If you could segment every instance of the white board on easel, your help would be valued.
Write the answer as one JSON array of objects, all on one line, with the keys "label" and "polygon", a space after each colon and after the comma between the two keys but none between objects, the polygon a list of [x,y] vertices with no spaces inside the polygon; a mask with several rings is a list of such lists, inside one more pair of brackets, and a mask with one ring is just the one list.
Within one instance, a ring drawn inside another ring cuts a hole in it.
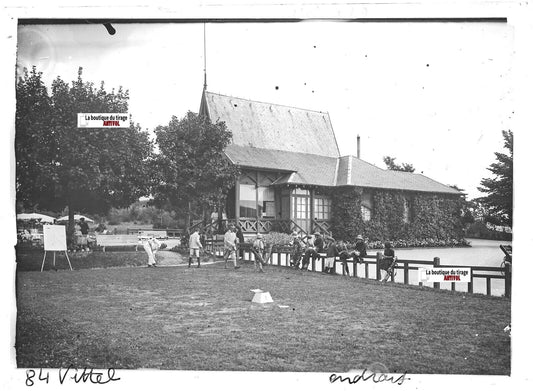
[{"label": "white board on easel", "polygon": [[67,249],[66,233],[65,226],[61,225],[43,225],[44,241],[44,251],[66,251]]},{"label": "white board on easel", "polygon": [[43,225],[44,243],[44,250],[45,250],[41,268],[41,273],[43,270],[47,252],[52,250],[53,254],[53,266],[56,271],[55,265],[56,251],[63,251],[66,257],[69,264],[70,270],[72,270],[72,266],[69,259],[67,252],[66,230],[65,226],[59,225]]}]

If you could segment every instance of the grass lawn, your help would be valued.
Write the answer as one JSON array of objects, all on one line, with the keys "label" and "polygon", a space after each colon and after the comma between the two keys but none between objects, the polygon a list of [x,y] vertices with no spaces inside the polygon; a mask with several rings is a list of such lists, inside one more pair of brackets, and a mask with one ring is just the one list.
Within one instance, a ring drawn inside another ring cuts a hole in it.
[{"label": "grass lawn", "polygon": [[[17,272],[17,360],[19,367],[65,367],[72,363],[77,367],[154,368],[184,370],[220,370],[342,372],[383,364],[390,372],[463,374],[510,374],[510,337],[502,330],[510,321],[511,304],[509,299],[413,287],[267,266],[265,274],[254,273],[252,265],[246,265],[239,270],[225,269],[218,263],[197,269],[183,267],[153,268],[137,267],[49,272]],[[271,292],[274,304],[251,304],[252,288],[260,288]]]},{"label": "grass lawn", "polygon": [[[138,266],[147,264],[147,256],[141,245],[137,251],[132,251],[133,247],[128,251],[119,250],[103,252],[99,251],[68,253],[71,264],[74,270],[85,269],[130,266]],[[18,271],[40,271],[44,255],[44,250],[39,249],[28,251],[17,251],[16,259]],[[69,270],[69,265],[64,252],[56,252],[56,268],[59,270]],[[53,270],[53,252],[47,252],[44,267],[44,271]]]}]

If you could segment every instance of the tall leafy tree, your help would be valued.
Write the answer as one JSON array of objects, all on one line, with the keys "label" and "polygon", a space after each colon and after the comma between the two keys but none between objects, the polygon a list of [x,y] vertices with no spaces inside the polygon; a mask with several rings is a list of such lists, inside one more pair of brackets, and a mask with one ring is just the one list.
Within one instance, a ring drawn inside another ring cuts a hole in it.
[{"label": "tall leafy tree", "polygon": [[17,204],[23,207],[36,206],[42,202],[39,198],[43,199],[49,197],[49,188],[44,181],[43,174],[47,170],[46,157],[53,138],[48,136],[52,112],[51,101],[41,75],[34,66],[30,72],[25,68],[23,77],[19,78],[16,87],[16,135],[15,142],[16,164],[16,180]]},{"label": "tall leafy tree", "polygon": [[391,157],[386,155],[383,159],[383,160],[388,170],[401,171],[409,172],[413,172],[416,170],[415,169],[412,164],[406,163],[401,163],[401,165],[395,162],[396,158]]},{"label": "tall leafy tree", "polygon": [[490,178],[483,178],[477,190],[487,195],[477,199],[487,210],[488,214],[486,221],[493,224],[511,226],[513,219],[512,213],[513,207],[513,133],[510,131],[502,131],[504,142],[504,147],[509,153],[495,152],[496,157],[496,161],[487,168],[494,176]]},{"label": "tall leafy tree", "polygon": [[210,205],[220,205],[224,202],[228,191],[234,184],[238,173],[237,168],[224,156],[224,150],[231,141],[232,135],[223,122],[211,123],[208,118],[189,112],[183,118],[179,119],[174,115],[167,126],[158,126],[155,131],[159,152],[154,161],[155,166],[154,170],[153,195],[157,205],[169,207],[187,216],[187,224],[190,224],[191,211],[196,208],[200,208]]},{"label": "tall leafy tree", "polygon": [[142,132],[139,126],[132,123],[129,128],[99,129],[89,129],[77,128],[77,113],[87,112],[104,113],[123,113],[128,111],[128,92],[122,90],[106,92],[103,81],[98,89],[93,84],[82,80],[82,67],[78,73],[78,79],[69,84],[58,77],[53,81],[50,95],[48,94],[40,73],[34,67],[30,73],[26,72],[17,82],[16,147],[17,168],[16,172],[17,196],[24,207],[34,207],[60,212],[67,205],[69,213],[69,232],[74,231],[74,211],[86,213],[105,213],[113,206],[118,207],[127,206],[149,191],[148,164],[152,151],[152,145],[146,132]]}]

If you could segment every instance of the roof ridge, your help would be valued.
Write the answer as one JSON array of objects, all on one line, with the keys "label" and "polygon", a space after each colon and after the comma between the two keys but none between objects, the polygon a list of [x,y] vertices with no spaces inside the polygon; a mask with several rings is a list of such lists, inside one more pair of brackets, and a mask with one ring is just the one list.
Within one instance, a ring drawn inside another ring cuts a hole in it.
[{"label": "roof ridge", "polygon": [[299,107],[269,102],[259,101],[257,100],[247,99],[239,97],[228,95],[206,91],[206,93],[220,96],[230,98],[242,100],[250,102],[258,103],[268,105],[273,105],[277,106],[290,108],[304,111],[318,113],[327,115],[329,118],[329,114],[330,113],[317,110],[308,109]]},{"label": "roof ridge", "polygon": [[326,114],[327,118],[328,119],[331,131],[332,132],[336,147],[337,151],[337,158],[340,158],[340,151],[337,140],[336,136],[331,119],[329,112],[329,110]]},{"label": "roof ridge", "polygon": [[244,148],[250,148],[268,151],[272,151],[285,153],[292,154],[298,154],[303,155],[318,156],[331,159],[335,159],[338,160],[339,158],[337,157],[325,155],[321,155],[314,153],[303,152],[295,151],[289,151],[277,149],[267,148],[262,148],[249,145],[242,145],[230,143],[226,148],[232,146]]}]

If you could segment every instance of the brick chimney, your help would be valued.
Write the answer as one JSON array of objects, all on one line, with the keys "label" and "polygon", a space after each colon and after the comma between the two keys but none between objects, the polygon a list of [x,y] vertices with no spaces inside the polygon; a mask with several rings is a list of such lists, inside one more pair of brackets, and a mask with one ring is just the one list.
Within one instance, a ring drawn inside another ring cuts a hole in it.
[{"label": "brick chimney", "polygon": [[357,135],[357,158],[360,158],[360,137],[361,136]]}]

